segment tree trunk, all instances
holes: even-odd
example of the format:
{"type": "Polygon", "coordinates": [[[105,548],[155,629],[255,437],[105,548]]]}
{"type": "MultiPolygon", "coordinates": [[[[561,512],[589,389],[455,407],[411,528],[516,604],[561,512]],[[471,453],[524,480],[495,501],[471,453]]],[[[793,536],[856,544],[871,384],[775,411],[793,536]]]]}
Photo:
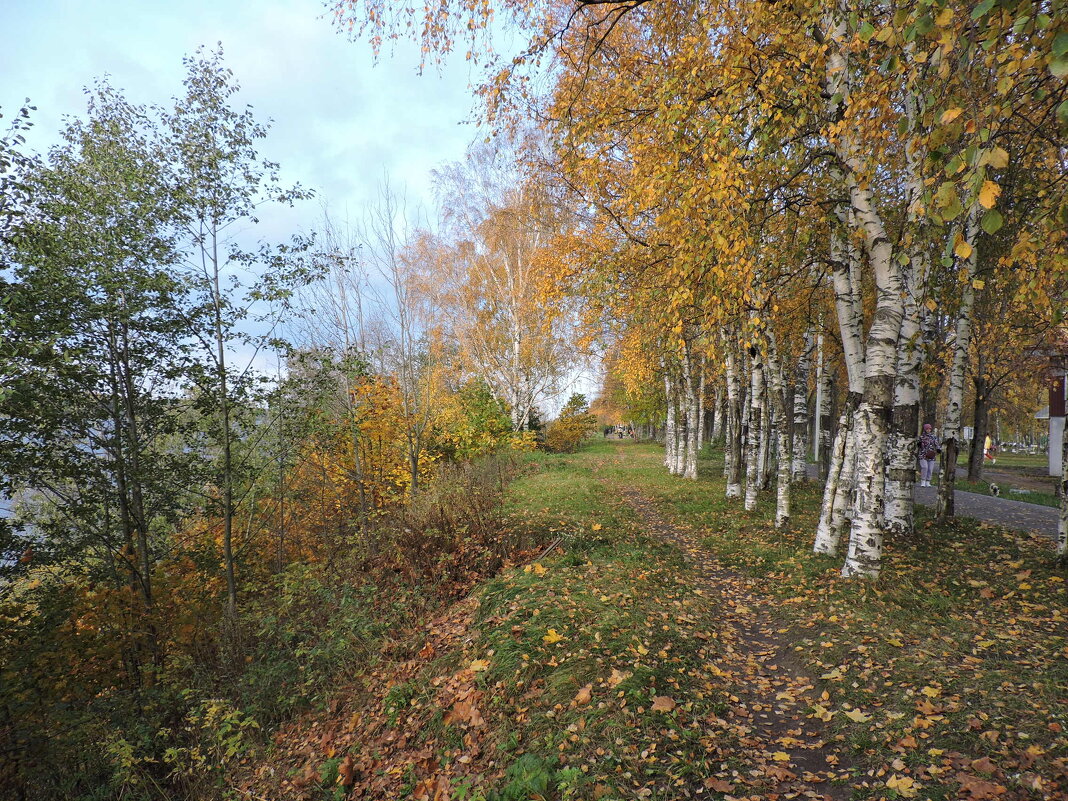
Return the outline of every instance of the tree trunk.
{"type": "Polygon", "coordinates": [[[985,439],[989,430],[989,409],[990,405],[989,392],[989,383],[984,374],[985,367],[983,354],[980,349],[977,360],[976,374],[973,380],[974,391],[973,434],[969,456],[968,469],[968,480],[976,482],[981,480],[984,463],[985,439]]]}
{"type": "Polygon", "coordinates": [[[711,434],[711,442],[716,443],[720,442],[724,435],[724,395],[723,382],[717,379],[716,383],[713,404],[713,418],[711,434]]]}
{"type": "Polygon", "coordinates": [[[834,384],[830,371],[826,369],[820,382],[821,390],[816,416],[817,421],[816,460],[821,481],[826,481],[830,469],[831,459],[831,446],[833,434],[833,420],[834,384]]]}
{"type": "Polygon", "coordinates": [[[682,473],[686,479],[697,480],[697,454],[699,446],[699,430],[703,423],[698,396],[697,386],[698,378],[694,375],[692,347],[689,341],[684,341],[683,381],[687,420],[685,446],[685,454],[682,466],[682,473]]]}
{"type": "MultiPolygon", "coordinates": [[[[914,490],[917,462],[917,439],[919,434],[920,372],[926,353],[922,341],[922,320],[929,270],[928,248],[929,234],[923,207],[925,190],[924,179],[924,162],[928,154],[916,133],[919,123],[918,105],[914,95],[909,93],[905,100],[907,118],[912,132],[906,145],[906,165],[908,200],[907,223],[913,234],[909,259],[903,270],[904,310],[898,343],[897,377],[895,382],[892,427],[887,474],[885,521],[888,533],[910,536],[914,530],[914,490]]],[[[911,58],[913,48],[910,43],[905,50],[911,58]]]]}
{"type": "Polygon", "coordinates": [[[850,393],[842,412],[833,446],[828,449],[829,467],[825,485],[820,518],[817,528],[813,552],[836,557],[847,517],[847,512],[852,506],[853,464],[854,460],[853,431],[854,413],[860,398],[855,394],[850,393]]]}
{"type": "Polygon", "coordinates": [[[808,388],[811,365],[811,355],[813,347],[813,338],[811,328],[805,332],[805,346],[796,366],[793,404],[792,451],[793,455],[792,466],[792,482],[803,482],[807,480],[807,462],[809,419],[808,406],[808,388]]]}
{"type": "Polygon", "coordinates": [[[674,403],[672,381],[665,373],[664,379],[666,407],[665,433],[664,437],[665,447],[665,465],[673,475],[675,471],[675,448],[677,444],[676,433],[675,407],[674,403]]]}
{"type": "MultiPolygon", "coordinates": [[[[776,477],[776,507],[775,524],[777,529],[784,530],[789,527],[791,514],[791,500],[792,468],[795,464],[791,431],[786,402],[786,381],[784,372],[773,338],[769,332],[768,367],[768,385],[772,416],[776,436],[778,455],[776,477]]],[[[807,412],[802,417],[802,428],[807,427],[807,412]]],[[[802,450],[802,463],[804,466],[804,451],[802,450]]],[[[795,432],[797,423],[796,416],[794,422],[795,432]]]]}
{"type": "Polygon", "coordinates": [[[728,436],[725,455],[726,486],[725,497],[730,498],[742,497],[741,476],[742,454],[742,427],[741,380],[735,347],[732,342],[726,347],[725,367],[727,399],[727,422],[728,436]]]}
{"type": "Polygon", "coordinates": [[[914,490],[917,462],[917,440],[919,432],[920,370],[923,357],[920,323],[921,292],[914,284],[906,294],[905,307],[898,345],[898,355],[887,469],[885,521],[887,532],[900,536],[911,535],[914,530],[914,490]]]}
{"type": "Polygon", "coordinates": [[[222,440],[223,550],[225,577],[227,591],[226,614],[231,625],[236,619],[237,597],[235,561],[232,541],[234,509],[231,413],[227,369],[224,326],[222,312],[221,276],[217,237],[213,231],[211,260],[212,268],[213,319],[216,351],[217,386],[222,440]]]}
{"type": "MultiPolygon", "coordinates": [[[[1064,425],[1063,429],[1061,446],[1062,452],[1062,470],[1059,490],[1060,494],[1060,501],[1058,531],[1056,547],[1056,558],[1063,563],[1068,561],[1068,425],[1064,425]]],[[[1055,447],[1052,442],[1049,447],[1055,447]]]]}
{"type": "Polygon", "coordinates": [[[763,431],[764,376],[761,355],[756,346],[750,346],[751,363],[750,384],[750,416],[746,449],[746,482],[744,504],[745,510],[752,511],[756,508],[757,496],[763,479],[760,462],[760,455],[763,431]]]}
{"type": "Polygon", "coordinates": [[[965,377],[972,333],[972,314],[974,309],[976,292],[973,284],[977,271],[977,249],[975,242],[978,231],[978,209],[973,207],[969,212],[966,224],[966,241],[973,247],[965,263],[966,274],[956,324],[956,334],[953,350],[953,360],[949,378],[949,385],[945,423],[943,430],[943,453],[942,476],[938,489],[936,512],[937,519],[944,520],[954,515],[954,497],[956,469],[962,412],[965,377]]]}
{"type": "MultiPolygon", "coordinates": [[[[696,411],[698,422],[696,449],[698,452],[704,446],[706,439],[706,424],[705,401],[707,356],[702,355],[700,371],[700,375],[697,392],[697,406],[696,411]]],[[[696,478],[696,467],[694,476],[696,478]]]]}

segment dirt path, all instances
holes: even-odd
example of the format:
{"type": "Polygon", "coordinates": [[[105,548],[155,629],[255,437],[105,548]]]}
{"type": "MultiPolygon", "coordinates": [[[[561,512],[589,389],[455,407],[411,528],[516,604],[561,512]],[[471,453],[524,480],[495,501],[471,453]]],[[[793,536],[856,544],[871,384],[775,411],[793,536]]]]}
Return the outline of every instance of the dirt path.
{"type": "Polygon", "coordinates": [[[743,578],[719,565],[694,534],[663,518],[654,503],[630,486],[622,490],[623,499],[637,512],[647,532],[679,545],[699,574],[703,591],[720,600],[723,615],[721,633],[724,661],[718,668],[737,687],[731,699],[730,715],[744,745],[751,749],[752,775],[767,793],[779,793],[783,798],[848,799],[851,791],[848,785],[831,783],[833,779],[842,778],[846,760],[838,754],[824,722],[814,712],[822,700],[791,648],[785,629],[780,628],[764,608],[766,601],[750,593],[743,578]]]}

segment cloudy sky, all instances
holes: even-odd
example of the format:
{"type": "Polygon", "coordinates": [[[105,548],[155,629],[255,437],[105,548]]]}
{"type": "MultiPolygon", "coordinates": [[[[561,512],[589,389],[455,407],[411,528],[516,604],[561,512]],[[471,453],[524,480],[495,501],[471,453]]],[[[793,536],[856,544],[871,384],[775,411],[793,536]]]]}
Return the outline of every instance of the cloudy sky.
{"type": "MultiPolygon", "coordinates": [[[[274,119],[272,132],[260,152],[281,163],[285,178],[312,187],[340,214],[358,216],[360,206],[373,197],[384,170],[394,183],[408,186],[409,197],[431,202],[429,171],[443,161],[459,159],[478,130],[466,123],[473,109],[469,67],[461,58],[418,75],[418,49],[407,43],[375,64],[367,42],[352,42],[337,32],[319,0],[99,0],[5,0],[0,3],[0,109],[8,119],[27,97],[37,108],[31,145],[40,151],[52,143],[65,115],[80,115],[85,109],[84,87],[105,74],[135,102],[164,104],[181,92],[182,56],[203,45],[223,44],[226,60],[242,86],[240,101],[252,105],[258,117],[274,119]]],[[[319,211],[318,201],[298,210],[289,222],[300,228],[314,227],[319,211]]]]}
{"type": "MultiPolygon", "coordinates": [[[[404,189],[410,206],[434,207],[430,170],[444,162],[461,159],[469,141],[486,135],[470,123],[475,109],[471,86],[478,76],[460,56],[420,75],[418,46],[405,42],[375,62],[369,45],[338,33],[320,0],[0,0],[0,109],[7,122],[27,97],[36,108],[29,145],[41,153],[56,141],[65,116],[85,114],[84,88],[105,75],[134,102],[165,105],[182,92],[182,57],[202,46],[224,45],[225,60],[243,88],[236,102],[252,105],[258,120],[273,119],[272,131],[260,148],[261,155],[280,163],[283,181],[313,188],[318,197],[295,208],[265,213],[253,236],[276,241],[317,228],[325,202],[335,218],[359,219],[387,172],[392,186],[404,189]]],[[[583,370],[567,386],[593,394],[593,379],[583,370]]],[[[505,31],[497,29],[494,45],[506,53],[512,44],[505,31]]],[[[555,398],[546,405],[552,411],[561,403],[555,398]]]]}

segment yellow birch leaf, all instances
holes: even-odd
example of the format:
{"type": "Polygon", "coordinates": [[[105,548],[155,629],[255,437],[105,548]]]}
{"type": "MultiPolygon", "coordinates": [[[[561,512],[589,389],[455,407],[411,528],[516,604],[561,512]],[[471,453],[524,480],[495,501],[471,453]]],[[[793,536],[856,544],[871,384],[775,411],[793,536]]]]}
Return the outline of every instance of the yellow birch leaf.
{"type": "Polygon", "coordinates": [[[948,124],[955,120],[963,111],[963,109],[959,107],[953,107],[946,110],[941,117],[940,123],[944,125],[948,124]]]}
{"type": "Polygon", "coordinates": [[[971,245],[963,238],[959,238],[954,247],[954,252],[960,259],[967,259],[971,256],[973,249],[971,245]]]}
{"type": "Polygon", "coordinates": [[[979,201],[982,206],[987,209],[993,208],[1002,190],[1000,186],[994,181],[985,180],[979,194],[979,201]]]}
{"type": "Polygon", "coordinates": [[[774,761],[785,762],[789,761],[789,755],[783,751],[779,751],[772,754],[772,758],[774,761]]]}
{"type": "Polygon", "coordinates": [[[1007,166],[1009,158],[1007,151],[1000,147],[996,147],[991,150],[984,153],[979,161],[979,166],[990,166],[997,169],[1003,168],[1007,166]]]}
{"type": "Polygon", "coordinates": [[[895,774],[885,781],[887,788],[893,790],[900,796],[906,798],[915,798],[919,792],[919,786],[917,782],[910,777],[895,774]]]}

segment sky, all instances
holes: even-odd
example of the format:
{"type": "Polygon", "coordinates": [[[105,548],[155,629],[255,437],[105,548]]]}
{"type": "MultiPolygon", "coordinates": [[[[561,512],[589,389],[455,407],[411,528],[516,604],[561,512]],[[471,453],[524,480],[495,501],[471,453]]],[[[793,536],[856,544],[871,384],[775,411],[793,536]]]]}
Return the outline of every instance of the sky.
{"type": "Polygon", "coordinates": [[[261,147],[261,154],[281,164],[283,178],[315,189],[319,197],[271,226],[289,225],[292,230],[314,228],[324,200],[340,215],[358,216],[361,205],[373,199],[384,171],[396,185],[407,186],[409,199],[432,205],[430,169],[443,162],[462,158],[467,143],[479,133],[468,121],[474,109],[470,84],[477,77],[461,57],[418,75],[418,47],[406,42],[374,64],[369,44],[340,35],[319,0],[109,0],[5,0],[0,3],[0,108],[7,122],[27,97],[37,109],[29,145],[39,151],[54,143],[64,116],[85,113],[84,87],[105,75],[134,102],[167,104],[182,91],[182,56],[222,41],[226,61],[242,87],[239,101],[251,105],[258,119],[274,119],[270,135],[261,147]]]}
{"type": "MultiPolygon", "coordinates": [[[[258,120],[274,120],[268,139],[260,143],[259,154],[280,164],[283,184],[298,183],[315,190],[317,197],[294,208],[267,211],[254,235],[274,242],[317,229],[325,203],[334,218],[358,219],[375,198],[384,175],[406,195],[410,208],[434,209],[431,170],[446,162],[462,159],[469,141],[486,136],[471,122],[476,108],[471,87],[479,76],[460,55],[419,74],[419,46],[405,41],[376,60],[367,41],[351,41],[336,29],[321,0],[7,0],[0,0],[0,121],[3,128],[27,98],[36,107],[27,145],[41,153],[57,141],[64,117],[85,115],[85,88],[104,75],[134,103],[167,105],[182,92],[183,56],[222,42],[226,63],[243,89],[234,102],[251,105],[258,120]]],[[[593,384],[583,371],[568,384],[592,395],[593,384]]],[[[494,43],[498,50],[509,50],[508,32],[497,30],[494,43]]],[[[554,412],[562,402],[554,398],[546,411],[554,412]]]]}

